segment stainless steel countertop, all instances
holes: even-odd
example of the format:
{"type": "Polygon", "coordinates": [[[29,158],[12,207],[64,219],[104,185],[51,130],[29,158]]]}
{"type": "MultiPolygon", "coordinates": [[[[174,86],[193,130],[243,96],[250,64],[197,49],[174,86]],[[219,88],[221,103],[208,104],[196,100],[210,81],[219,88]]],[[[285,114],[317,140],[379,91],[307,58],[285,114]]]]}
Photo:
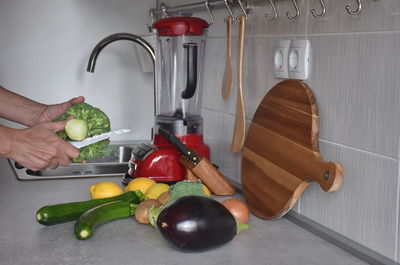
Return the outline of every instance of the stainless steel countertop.
{"type": "Polygon", "coordinates": [[[286,219],[266,221],[251,215],[250,222],[251,228],[247,231],[243,231],[231,242],[214,250],[198,253],[187,253],[179,251],[173,248],[163,239],[158,231],[149,225],[141,225],[132,218],[115,221],[98,228],[93,237],[85,241],[78,241],[73,234],[73,222],[46,227],[36,222],[35,213],[42,205],[72,201],[85,200],[89,198],[88,186],[101,181],[110,180],[120,184],[120,178],[95,178],[19,181],[15,176],[7,160],[0,157],[0,260],[2,265],[33,265],[37,264],[46,265],[64,264],[104,265],[123,264],[164,265],[242,264],[264,264],[283,265],[287,264],[306,265],[319,264],[330,265],[347,264],[345,265],[366,264],[357,258],[303,229],[286,219]]]}

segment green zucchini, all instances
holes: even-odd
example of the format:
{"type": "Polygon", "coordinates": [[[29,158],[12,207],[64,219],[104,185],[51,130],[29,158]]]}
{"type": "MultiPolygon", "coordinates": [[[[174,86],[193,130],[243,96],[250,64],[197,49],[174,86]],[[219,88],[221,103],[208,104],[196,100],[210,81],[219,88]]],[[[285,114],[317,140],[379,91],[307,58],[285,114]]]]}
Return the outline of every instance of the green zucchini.
{"type": "Polygon", "coordinates": [[[134,191],[129,191],[117,196],[107,198],[90,200],[86,201],[73,202],[51,205],[44,206],[38,210],[36,214],[36,218],[38,222],[44,225],[52,225],[65,222],[73,221],[79,218],[82,214],[90,209],[106,203],[117,201],[123,201],[135,203],[137,204],[144,200],[144,194],[139,190],[134,191]]]}
{"type": "Polygon", "coordinates": [[[83,240],[87,239],[92,236],[95,229],[99,226],[117,219],[126,218],[134,215],[138,206],[138,204],[128,202],[124,201],[117,201],[104,204],[91,209],[82,214],[77,220],[74,227],[75,236],[79,239],[83,240]]]}

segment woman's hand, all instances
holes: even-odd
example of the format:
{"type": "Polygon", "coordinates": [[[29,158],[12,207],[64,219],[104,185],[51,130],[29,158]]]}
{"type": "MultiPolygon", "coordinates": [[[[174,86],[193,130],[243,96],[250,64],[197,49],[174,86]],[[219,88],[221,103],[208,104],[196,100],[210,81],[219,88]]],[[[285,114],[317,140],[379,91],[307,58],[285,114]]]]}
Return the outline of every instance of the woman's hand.
{"type": "MultiPolygon", "coordinates": [[[[70,164],[70,159],[75,158],[79,156],[79,150],[67,142],[58,137],[55,132],[63,130],[67,121],[62,121],[60,122],[43,122],[30,128],[19,130],[15,130],[12,135],[10,144],[11,148],[9,157],[15,160],[26,168],[33,170],[41,170],[47,168],[56,168],[59,166],[66,166],[70,164]]],[[[65,108],[65,106],[59,108],[65,108]]],[[[54,114],[57,112],[51,112],[54,114]]]]}
{"type": "Polygon", "coordinates": [[[69,108],[74,104],[82,102],[85,100],[83,96],[80,96],[63,103],[50,105],[45,105],[37,120],[33,123],[34,125],[38,124],[42,122],[50,122],[57,118],[62,114],[69,108]]]}

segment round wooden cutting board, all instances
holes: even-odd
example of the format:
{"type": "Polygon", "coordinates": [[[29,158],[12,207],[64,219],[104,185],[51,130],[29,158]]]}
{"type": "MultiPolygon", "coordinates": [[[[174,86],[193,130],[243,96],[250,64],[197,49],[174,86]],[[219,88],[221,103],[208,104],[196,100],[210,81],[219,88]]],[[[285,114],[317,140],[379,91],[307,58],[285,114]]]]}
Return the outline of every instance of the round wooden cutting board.
{"type": "Polygon", "coordinates": [[[285,80],[274,86],[267,94],[261,102],[251,122],[243,149],[242,168],[241,172],[243,192],[246,201],[252,213],[263,219],[272,219],[281,217],[291,209],[301,194],[311,181],[317,181],[324,191],[333,192],[340,188],[343,178],[343,171],[341,165],[335,162],[324,162],[320,154],[318,147],[319,118],[315,99],[311,90],[307,85],[300,81],[292,80],[285,80]]]}

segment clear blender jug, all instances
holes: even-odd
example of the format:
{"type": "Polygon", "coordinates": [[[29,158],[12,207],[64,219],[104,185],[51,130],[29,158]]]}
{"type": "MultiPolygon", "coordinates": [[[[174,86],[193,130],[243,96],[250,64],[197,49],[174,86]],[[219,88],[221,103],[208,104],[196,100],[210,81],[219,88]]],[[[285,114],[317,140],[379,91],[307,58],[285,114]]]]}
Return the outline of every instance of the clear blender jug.
{"type": "Polygon", "coordinates": [[[156,117],[154,131],[157,132],[160,126],[169,130],[178,135],[194,134],[202,134],[202,119],[200,115],[202,100],[203,70],[204,66],[203,61],[208,23],[199,18],[184,16],[177,16],[159,20],[152,26],[157,30],[155,76],[156,94],[156,117]]]}

